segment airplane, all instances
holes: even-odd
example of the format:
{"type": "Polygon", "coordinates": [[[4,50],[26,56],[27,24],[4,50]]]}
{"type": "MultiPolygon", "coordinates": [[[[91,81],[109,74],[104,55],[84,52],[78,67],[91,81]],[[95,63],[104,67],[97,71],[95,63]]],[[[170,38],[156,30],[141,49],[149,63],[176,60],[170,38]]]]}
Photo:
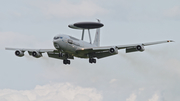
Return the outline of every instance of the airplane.
{"type": "Polygon", "coordinates": [[[76,38],[68,35],[60,34],[55,36],[53,40],[53,44],[55,48],[56,49],[33,49],[13,48],[4,48],[7,50],[15,50],[15,55],[19,57],[20,57],[24,56],[24,52],[26,51],[28,52],[30,56],[32,56],[36,58],[39,58],[43,56],[42,53],[47,53],[47,54],[50,58],[54,58],[63,60],[63,64],[65,64],[66,65],[71,63],[72,62],[68,59],[74,59],[74,57],[89,59],[89,63],[96,63],[96,58],[99,59],[110,56],[118,54],[118,50],[121,49],[125,49],[126,51],[126,53],[135,52],[140,51],[138,52],[142,52],[145,50],[144,46],[146,46],[164,43],[173,42],[175,41],[171,40],[167,40],[163,41],[152,42],[137,44],[122,45],[110,46],[100,46],[100,27],[104,26],[102,23],[101,24],[99,19],[98,22],[80,22],[72,24],[69,25],[70,28],[79,29],[83,30],[82,31],[82,35],[81,39],[76,38]],[[93,44],[91,41],[90,29],[96,29],[96,31],[95,38],[93,44]],[[84,31],[87,30],[88,30],[90,43],[83,40],[84,38],[84,31]]]}

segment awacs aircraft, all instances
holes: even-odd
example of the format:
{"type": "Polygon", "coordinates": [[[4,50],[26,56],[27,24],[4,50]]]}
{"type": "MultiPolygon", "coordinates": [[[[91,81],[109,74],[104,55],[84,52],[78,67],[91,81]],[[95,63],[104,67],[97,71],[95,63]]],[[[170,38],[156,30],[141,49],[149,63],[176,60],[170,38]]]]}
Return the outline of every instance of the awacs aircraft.
{"type": "Polygon", "coordinates": [[[36,58],[38,58],[42,57],[42,53],[47,53],[49,57],[58,59],[62,59],[64,64],[70,64],[70,60],[68,59],[74,59],[74,57],[84,58],[88,58],[89,59],[89,63],[96,63],[96,59],[95,58],[99,59],[117,54],[119,49],[125,49],[126,51],[126,53],[139,51],[142,52],[145,50],[144,46],[146,46],[164,43],[170,42],[174,42],[171,40],[162,41],[145,43],[138,44],[122,45],[110,46],[106,46],[100,47],[100,27],[104,26],[98,19],[98,22],[82,22],[76,23],[69,25],[70,28],[79,29],[83,30],[82,31],[82,35],[81,39],[78,39],[68,35],[62,35],[64,34],[57,35],[54,37],[53,42],[55,49],[32,49],[10,48],[6,48],[6,50],[15,50],[15,55],[20,57],[24,56],[24,52],[27,51],[29,54],[30,55],[36,58]],[[95,38],[93,44],[91,41],[91,37],[89,29],[96,29],[96,31],[95,38]],[[88,29],[90,42],[87,42],[83,41],[84,37],[84,31],[88,29]]]}

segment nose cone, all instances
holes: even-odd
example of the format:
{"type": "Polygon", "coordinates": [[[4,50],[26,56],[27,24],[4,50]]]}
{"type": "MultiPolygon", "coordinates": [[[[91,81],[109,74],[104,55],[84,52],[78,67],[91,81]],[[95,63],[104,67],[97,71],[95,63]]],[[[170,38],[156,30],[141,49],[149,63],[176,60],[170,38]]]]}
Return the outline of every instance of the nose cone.
{"type": "Polygon", "coordinates": [[[58,43],[57,44],[57,40],[55,40],[54,39],[53,44],[56,49],[59,49],[60,47],[58,43]]]}
{"type": "Polygon", "coordinates": [[[60,42],[58,41],[59,37],[54,37],[53,42],[54,47],[57,49],[59,49],[60,48],[58,43],[60,42]]]}

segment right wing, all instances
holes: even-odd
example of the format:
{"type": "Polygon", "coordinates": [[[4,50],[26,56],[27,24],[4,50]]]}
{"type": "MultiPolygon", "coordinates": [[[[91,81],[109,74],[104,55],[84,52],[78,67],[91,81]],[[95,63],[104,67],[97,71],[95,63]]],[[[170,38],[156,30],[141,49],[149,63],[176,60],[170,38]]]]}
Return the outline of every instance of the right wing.
{"type": "Polygon", "coordinates": [[[171,42],[175,42],[172,40],[167,40],[165,41],[150,42],[146,43],[136,44],[123,45],[111,46],[100,47],[84,48],[78,49],[77,52],[82,54],[86,54],[90,55],[94,57],[101,58],[117,54],[118,53],[118,49],[126,49],[126,53],[132,52],[141,51],[141,52],[145,50],[144,47],[145,46],[153,45],[158,44],[171,42]]]}

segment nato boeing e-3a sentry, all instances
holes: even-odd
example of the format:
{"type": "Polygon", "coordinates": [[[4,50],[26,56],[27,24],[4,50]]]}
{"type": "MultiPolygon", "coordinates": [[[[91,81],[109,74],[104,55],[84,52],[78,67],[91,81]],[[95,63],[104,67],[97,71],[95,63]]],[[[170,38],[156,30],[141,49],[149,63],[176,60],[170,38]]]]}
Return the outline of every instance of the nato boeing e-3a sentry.
{"type": "Polygon", "coordinates": [[[89,63],[96,63],[96,59],[95,58],[99,59],[117,54],[119,49],[125,49],[126,51],[126,53],[139,51],[142,52],[145,50],[144,46],[146,46],[164,43],[170,42],[174,42],[172,40],[168,40],[155,42],[144,43],[138,44],[122,45],[110,46],[106,46],[100,47],[100,28],[104,26],[98,19],[98,22],[80,22],[72,24],[69,25],[70,28],[79,29],[83,30],[82,31],[82,35],[81,39],[78,39],[74,37],[67,35],[59,34],[61,35],[56,35],[53,40],[53,44],[55,48],[56,49],[32,49],[14,48],[6,48],[6,50],[15,50],[15,55],[20,57],[24,56],[24,52],[27,51],[29,54],[30,55],[36,58],[38,58],[42,57],[42,53],[44,53],[46,52],[49,57],[63,60],[63,63],[66,64],[70,64],[70,59],[74,59],[74,57],[85,58],[89,59],[89,63]],[[90,29],[96,29],[96,31],[95,38],[93,44],[91,41],[90,29]],[[83,41],[84,37],[84,32],[85,30],[89,30],[88,31],[90,42],[83,41]]]}

